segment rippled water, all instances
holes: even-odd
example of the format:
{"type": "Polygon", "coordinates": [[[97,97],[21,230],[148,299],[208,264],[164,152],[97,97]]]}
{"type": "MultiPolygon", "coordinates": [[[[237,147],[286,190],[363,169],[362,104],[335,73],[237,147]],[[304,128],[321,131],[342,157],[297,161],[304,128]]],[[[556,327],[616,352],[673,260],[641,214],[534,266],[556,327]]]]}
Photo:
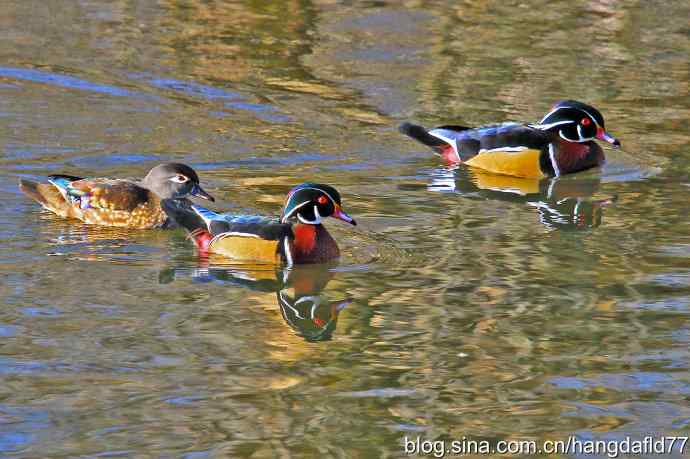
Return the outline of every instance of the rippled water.
{"type": "Polygon", "coordinates": [[[402,457],[404,436],[433,440],[477,439],[620,439],[628,435],[686,435],[690,426],[690,199],[690,28],[687,2],[580,1],[576,2],[174,1],[98,1],[53,2],[5,0],[0,17],[0,297],[0,455],[6,457],[402,457]],[[359,227],[329,224],[345,253],[339,264],[293,270],[228,265],[226,259],[199,260],[182,232],[106,230],[59,220],[19,193],[16,180],[61,172],[77,175],[142,176],[153,164],[169,160],[188,162],[200,172],[205,188],[219,198],[216,209],[277,214],[285,193],[296,183],[314,179],[337,186],[359,227]],[[624,150],[608,150],[606,167],[553,182],[503,181],[467,170],[445,168],[429,152],[395,131],[400,121],[476,124],[513,119],[534,122],[560,97],[590,101],[605,114],[609,131],[623,141],[624,150]]]}

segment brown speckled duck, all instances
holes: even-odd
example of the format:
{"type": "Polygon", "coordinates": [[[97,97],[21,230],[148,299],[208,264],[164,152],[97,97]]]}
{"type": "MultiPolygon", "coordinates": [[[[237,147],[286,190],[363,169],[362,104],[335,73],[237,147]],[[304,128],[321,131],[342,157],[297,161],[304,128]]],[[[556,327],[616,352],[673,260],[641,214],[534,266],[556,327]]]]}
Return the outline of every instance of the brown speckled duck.
{"type": "Polygon", "coordinates": [[[161,200],[166,199],[184,199],[189,196],[195,196],[214,201],[213,197],[203,190],[199,184],[199,177],[191,167],[178,163],[166,163],[154,167],[140,182],[121,179],[98,178],[88,179],[66,175],[50,175],[47,183],[39,183],[21,178],[19,185],[21,190],[48,210],[62,217],[78,219],[85,223],[90,224],[141,229],[166,227],[173,223],[161,207],[161,200]]]}

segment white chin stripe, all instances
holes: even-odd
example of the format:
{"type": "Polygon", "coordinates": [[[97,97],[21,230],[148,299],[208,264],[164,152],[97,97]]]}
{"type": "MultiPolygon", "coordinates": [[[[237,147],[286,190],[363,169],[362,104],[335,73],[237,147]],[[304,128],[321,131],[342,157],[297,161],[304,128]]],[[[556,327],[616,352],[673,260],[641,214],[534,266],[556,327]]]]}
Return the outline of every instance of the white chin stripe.
{"type": "Polygon", "coordinates": [[[580,138],[580,142],[584,142],[594,140],[595,138],[596,137],[591,137],[587,138],[583,136],[581,131],[581,127],[579,124],[577,127],[578,134],[580,138]]]}
{"type": "Polygon", "coordinates": [[[290,212],[282,217],[281,222],[284,223],[298,210],[302,207],[312,201],[306,201],[301,203],[294,207],[293,208],[290,212]]]}
{"type": "Polygon", "coordinates": [[[559,130],[559,136],[563,139],[569,142],[573,142],[578,143],[582,141],[578,139],[570,139],[565,136],[562,131],[559,130]]]}
{"type": "Polygon", "coordinates": [[[585,140],[582,134],[581,126],[578,123],[577,128],[578,136],[580,141],[585,141],[585,140]]]}
{"type": "Polygon", "coordinates": [[[314,205],[314,209],[315,219],[311,221],[308,220],[304,218],[298,213],[297,216],[298,219],[301,223],[313,225],[321,224],[321,218],[320,214],[316,205],[314,205]]]}

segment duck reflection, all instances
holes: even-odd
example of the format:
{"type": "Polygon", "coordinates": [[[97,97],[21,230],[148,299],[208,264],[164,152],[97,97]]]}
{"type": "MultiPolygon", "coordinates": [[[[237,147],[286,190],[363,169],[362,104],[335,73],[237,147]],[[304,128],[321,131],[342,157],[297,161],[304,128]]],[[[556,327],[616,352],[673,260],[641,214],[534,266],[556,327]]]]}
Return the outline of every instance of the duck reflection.
{"type": "Polygon", "coordinates": [[[456,167],[439,167],[432,172],[431,181],[427,187],[430,191],[458,193],[464,195],[526,204],[537,210],[541,223],[549,229],[578,230],[598,227],[602,222],[602,209],[615,202],[616,198],[594,199],[594,195],[599,189],[601,181],[599,177],[565,177],[532,179],[493,174],[473,169],[455,166],[456,167]]]}
{"type": "Polygon", "coordinates": [[[180,277],[190,277],[197,282],[215,282],[226,283],[260,292],[275,292],[276,301],[285,322],[297,334],[309,342],[330,340],[336,328],[339,313],[352,302],[351,298],[332,302],[323,291],[336,274],[334,270],[335,264],[296,265],[290,268],[265,265],[236,264],[228,266],[227,259],[199,257],[199,267],[191,269],[187,267],[171,268],[161,272],[159,278],[161,283],[168,283],[180,277]]]}

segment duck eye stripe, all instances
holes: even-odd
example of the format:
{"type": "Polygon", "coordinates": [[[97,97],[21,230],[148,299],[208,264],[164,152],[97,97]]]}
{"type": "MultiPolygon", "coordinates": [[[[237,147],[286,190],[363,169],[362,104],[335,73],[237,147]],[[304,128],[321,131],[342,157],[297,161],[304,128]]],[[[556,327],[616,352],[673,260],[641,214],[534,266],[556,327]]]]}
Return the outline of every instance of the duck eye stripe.
{"type": "Polygon", "coordinates": [[[573,107],[567,106],[560,106],[552,110],[543,117],[539,124],[543,123],[544,121],[545,120],[560,110],[569,109],[573,107]]]}
{"type": "Polygon", "coordinates": [[[590,120],[594,120],[594,121],[597,126],[599,126],[599,123],[597,122],[595,117],[590,113],[586,110],[582,109],[582,111],[586,113],[590,119],[590,120]]]}
{"type": "Polygon", "coordinates": [[[545,124],[539,124],[529,125],[537,129],[543,130],[547,130],[557,126],[568,124],[574,124],[575,122],[576,121],[568,120],[564,120],[562,121],[558,121],[553,123],[545,124]]]}
{"type": "Polygon", "coordinates": [[[296,190],[295,190],[288,195],[288,201],[290,200],[289,199],[294,193],[295,192],[308,189],[311,190],[315,190],[321,193],[324,195],[333,202],[336,203],[335,199],[326,191],[322,189],[313,187],[304,187],[296,190]]]}

